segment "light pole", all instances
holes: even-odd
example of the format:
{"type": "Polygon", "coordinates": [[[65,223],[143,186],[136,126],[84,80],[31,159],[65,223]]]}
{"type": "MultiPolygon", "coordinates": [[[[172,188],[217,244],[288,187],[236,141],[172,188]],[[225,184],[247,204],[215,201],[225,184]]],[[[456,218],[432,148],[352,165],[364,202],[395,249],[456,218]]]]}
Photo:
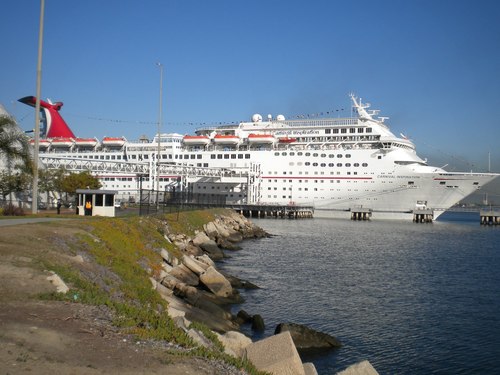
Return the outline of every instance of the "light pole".
{"type": "Polygon", "coordinates": [[[39,158],[40,120],[40,107],[41,85],[42,56],[43,46],[43,37],[44,15],[44,7],[45,1],[41,0],[40,20],[39,31],[38,52],[37,69],[36,92],[35,117],[34,151],[33,174],[32,199],[32,213],[37,215],[38,209],[38,172],[39,158]]]}
{"type": "Polygon", "coordinates": [[[157,204],[157,210],[159,207],[159,201],[158,196],[160,188],[159,186],[160,170],[160,160],[161,156],[160,139],[162,120],[162,95],[163,87],[162,89],[163,83],[163,65],[159,62],[157,62],[157,66],[159,67],[160,71],[160,80],[159,103],[158,127],[157,142],[157,146],[158,146],[156,162],[156,182],[157,200],[156,198],[157,204]]]}

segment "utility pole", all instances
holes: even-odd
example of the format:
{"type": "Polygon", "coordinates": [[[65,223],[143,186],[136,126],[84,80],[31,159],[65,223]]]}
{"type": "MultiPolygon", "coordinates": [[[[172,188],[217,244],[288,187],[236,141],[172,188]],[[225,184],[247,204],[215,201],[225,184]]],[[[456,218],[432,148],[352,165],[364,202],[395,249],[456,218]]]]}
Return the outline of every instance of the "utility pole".
{"type": "Polygon", "coordinates": [[[156,162],[156,199],[157,211],[159,208],[159,194],[160,186],[159,188],[160,168],[160,162],[161,154],[160,139],[162,120],[162,109],[163,73],[163,65],[158,61],[157,65],[160,69],[160,80],[159,103],[158,127],[157,142],[157,146],[158,146],[156,162]]]}
{"type": "Polygon", "coordinates": [[[38,209],[38,177],[39,155],[40,125],[40,107],[41,85],[42,62],[43,40],[44,12],[44,8],[45,0],[41,0],[40,20],[39,29],[38,54],[37,67],[36,92],[35,119],[35,127],[34,150],[33,176],[32,199],[32,213],[37,215],[38,209]]]}

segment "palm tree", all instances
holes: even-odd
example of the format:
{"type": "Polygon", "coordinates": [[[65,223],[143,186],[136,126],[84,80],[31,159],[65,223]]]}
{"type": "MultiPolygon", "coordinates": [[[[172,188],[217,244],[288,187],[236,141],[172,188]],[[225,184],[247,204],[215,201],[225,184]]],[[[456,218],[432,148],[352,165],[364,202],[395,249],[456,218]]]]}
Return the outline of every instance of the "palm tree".
{"type": "Polygon", "coordinates": [[[13,192],[19,192],[25,190],[27,186],[26,182],[32,174],[32,162],[31,151],[28,139],[24,133],[17,125],[14,119],[8,115],[0,114],[0,171],[3,176],[8,178],[11,182],[5,185],[7,186],[6,190],[2,188],[2,193],[4,197],[13,192]],[[12,181],[18,181],[13,184],[12,181]]]}

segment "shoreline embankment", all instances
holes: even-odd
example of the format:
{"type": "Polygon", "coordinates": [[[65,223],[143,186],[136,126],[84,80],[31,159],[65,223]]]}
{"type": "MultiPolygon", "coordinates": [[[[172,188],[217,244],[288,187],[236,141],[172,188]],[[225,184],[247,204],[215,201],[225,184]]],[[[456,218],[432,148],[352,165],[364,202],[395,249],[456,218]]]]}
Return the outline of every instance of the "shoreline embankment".
{"type": "MultiPolygon", "coordinates": [[[[321,340],[329,348],[339,344],[334,338],[295,324],[283,325],[275,335],[256,342],[241,333],[238,328],[250,320],[257,330],[260,317],[243,313],[233,316],[227,306],[243,302],[238,289],[259,287],[218,270],[217,263],[227,257],[225,252],[238,249],[238,243],[246,239],[269,236],[266,232],[238,213],[227,210],[206,210],[155,217],[92,218],[49,223],[17,226],[13,229],[1,228],[6,242],[23,241],[24,251],[20,251],[20,242],[1,257],[11,267],[30,260],[30,273],[26,274],[24,266],[20,278],[32,277],[35,272],[41,280],[45,277],[51,288],[45,286],[28,297],[55,303],[62,301],[66,304],[82,304],[80,310],[86,305],[105,307],[113,317],[113,327],[107,328],[122,334],[132,334],[135,340],[151,340],[168,343],[170,356],[173,347],[196,358],[215,358],[244,373],[257,374],[263,372],[273,373],[316,374],[314,364],[302,364],[297,348],[316,346],[321,340]],[[23,226],[27,235],[22,237],[12,232],[23,233],[23,226]]],[[[19,285],[7,283],[6,301],[11,302],[25,292],[19,285]]],[[[364,362],[346,369],[353,372],[357,367],[369,374],[377,374],[370,364],[364,362]]],[[[235,373],[226,366],[223,373],[235,373]]],[[[7,341],[10,336],[6,334],[2,339],[7,341]]]]}

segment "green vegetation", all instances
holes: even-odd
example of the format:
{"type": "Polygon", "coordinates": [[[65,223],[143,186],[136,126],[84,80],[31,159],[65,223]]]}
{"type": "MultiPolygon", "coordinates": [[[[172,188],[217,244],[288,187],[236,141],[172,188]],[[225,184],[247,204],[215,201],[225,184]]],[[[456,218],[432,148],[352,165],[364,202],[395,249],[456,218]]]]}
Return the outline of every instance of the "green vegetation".
{"type": "Polygon", "coordinates": [[[220,208],[216,208],[208,210],[188,211],[172,214],[165,215],[169,224],[169,228],[175,233],[183,233],[189,236],[193,236],[196,230],[202,230],[204,224],[214,220],[216,216],[224,213],[226,209],[220,208]]]}
{"type": "Polygon", "coordinates": [[[12,193],[16,193],[24,191],[28,188],[32,178],[32,172],[33,164],[31,158],[29,141],[25,134],[17,125],[15,121],[12,117],[4,115],[0,115],[0,163],[5,166],[0,172],[0,193],[4,201],[12,193]]]}
{"type": "Polygon", "coordinates": [[[159,274],[162,260],[159,250],[163,248],[177,256],[181,255],[178,249],[164,238],[166,232],[192,234],[224,211],[218,210],[189,211],[162,216],[113,218],[93,218],[79,221],[79,225],[85,225],[87,233],[78,236],[75,242],[69,245],[73,254],[83,251],[94,259],[100,271],[90,271],[84,267],[69,268],[66,264],[45,263],[41,266],[57,273],[71,288],[67,294],[52,293],[39,296],[44,299],[55,299],[95,305],[106,305],[115,312],[115,324],[126,332],[133,334],[142,339],[164,340],[175,343],[184,349],[174,352],[179,355],[201,356],[210,359],[217,359],[246,370],[249,374],[260,374],[249,362],[225,354],[223,346],[212,331],[200,323],[191,323],[193,328],[203,333],[213,344],[211,349],[198,346],[185,332],[177,327],[166,311],[168,305],[153,288],[149,278],[159,274]]]}

